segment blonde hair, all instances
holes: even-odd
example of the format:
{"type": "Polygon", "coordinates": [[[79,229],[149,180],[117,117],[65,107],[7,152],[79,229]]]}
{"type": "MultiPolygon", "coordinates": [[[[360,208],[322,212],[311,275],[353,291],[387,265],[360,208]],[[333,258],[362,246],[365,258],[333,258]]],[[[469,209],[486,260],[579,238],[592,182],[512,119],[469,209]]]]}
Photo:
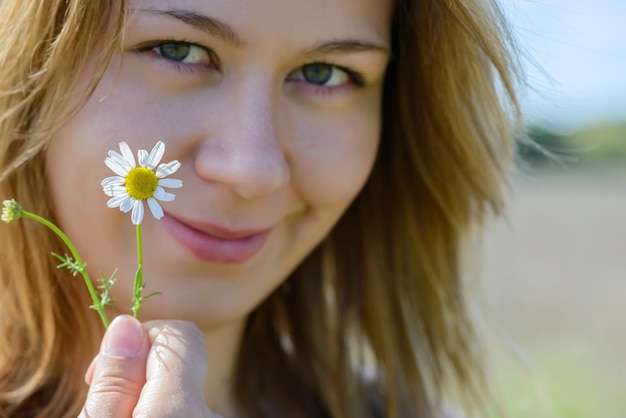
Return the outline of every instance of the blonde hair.
{"type": "MultiPolygon", "coordinates": [[[[120,0],[89,0],[89,6],[78,1],[55,0],[35,1],[2,1],[0,5],[0,158],[2,164],[0,191],[2,197],[12,197],[29,210],[52,219],[45,179],[43,150],[53,131],[72,115],[72,111],[64,111],[72,99],[69,93],[75,91],[75,83],[91,58],[89,54],[98,42],[106,43],[94,81],[84,90],[83,101],[91,93],[112,54],[116,39],[121,30],[125,7],[120,0]]],[[[60,417],[76,415],[83,402],[84,384],[82,376],[97,347],[96,343],[103,330],[86,306],[90,305],[78,280],[57,269],[50,255],[51,250],[62,254],[66,251],[59,240],[39,225],[27,221],[0,227],[1,265],[0,292],[0,414],[10,416],[60,417]]]]}
{"type": "MultiPolygon", "coordinates": [[[[454,385],[469,399],[468,406],[482,402],[480,362],[474,351],[474,337],[462,283],[461,246],[469,231],[482,223],[486,214],[502,208],[502,187],[510,160],[514,123],[519,116],[514,91],[514,63],[509,36],[498,6],[490,0],[396,0],[391,61],[386,77],[381,144],[377,162],[365,188],[327,238],[276,291],[251,314],[242,345],[234,388],[245,417],[369,417],[377,410],[387,417],[434,417],[445,390],[454,385]],[[371,377],[363,375],[369,366],[375,370],[371,377]]],[[[53,218],[46,193],[43,154],[50,135],[72,113],[62,114],[96,43],[106,51],[82,100],[88,97],[117,46],[127,6],[124,1],[4,0],[0,2],[0,154],[2,165],[1,198],[13,198],[34,211],[53,218]]],[[[102,333],[95,314],[89,311],[82,285],[54,267],[49,251],[63,252],[61,244],[42,228],[27,222],[0,228],[2,266],[0,284],[0,411],[6,415],[35,416],[75,416],[81,407],[85,390],[82,375],[102,333]]]]}

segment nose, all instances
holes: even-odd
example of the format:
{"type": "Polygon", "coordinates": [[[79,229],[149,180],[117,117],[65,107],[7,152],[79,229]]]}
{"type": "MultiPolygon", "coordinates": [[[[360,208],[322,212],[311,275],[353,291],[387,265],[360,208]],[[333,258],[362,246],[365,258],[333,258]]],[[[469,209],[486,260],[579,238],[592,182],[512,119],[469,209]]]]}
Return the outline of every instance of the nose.
{"type": "Polygon", "coordinates": [[[219,94],[219,110],[214,107],[215,114],[206,120],[211,120],[206,129],[206,136],[198,148],[195,161],[195,169],[199,176],[207,181],[227,186],[238,195],[246,199],[252,199],[269,194],[281,188],[289,182],[290,172],[286,159],[283,146],[277,134],[276,105],[271,89],[264,86],[260,83],[241,85],[237,88],[230,89],[230,93],[219,94]]]}

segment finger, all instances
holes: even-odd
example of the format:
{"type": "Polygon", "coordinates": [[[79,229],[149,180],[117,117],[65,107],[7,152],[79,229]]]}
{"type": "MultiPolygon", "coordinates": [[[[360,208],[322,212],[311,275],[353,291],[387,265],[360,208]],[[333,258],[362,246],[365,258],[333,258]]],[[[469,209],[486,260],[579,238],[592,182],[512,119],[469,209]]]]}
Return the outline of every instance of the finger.
{"type": "Polygon", "coordinates": [[[96,355],[92,360],[85,374],[84,378],[85,382],[88,386],[92,384],[93,375],[99,356],[100,355],[96,355]]]}
{"type": "Polygon", "coordinates": [[[146,382],[135,410],[136,416],[181,417],[182,416],[207,417],[218,416],[211,413],[206,405],[204,394],[207,374],[207,358],[204,337],[200,330],[191,323],[183,321],[152,321],[145,324],[150,330],[149,334],[152,342],[147,362],[146,377],[146,382]],[[155,399],[160,401],[158,411],[154,411],[155,399]]]}
{"type": "Polygon", "coordinates": [[[146,360],[149,348],[148,336],[146,331],[137,320],[126,315],[116,317],[106,331],[102,344],[91,373],[91,384],[83,410],[80,417],[117,418],[131,416],[145,382],[146,360]]]}

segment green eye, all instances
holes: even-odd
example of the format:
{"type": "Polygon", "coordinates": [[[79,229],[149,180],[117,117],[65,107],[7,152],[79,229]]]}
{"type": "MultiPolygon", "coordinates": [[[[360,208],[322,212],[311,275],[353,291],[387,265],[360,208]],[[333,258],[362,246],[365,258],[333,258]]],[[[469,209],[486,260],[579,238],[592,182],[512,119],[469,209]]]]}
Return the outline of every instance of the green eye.
{"type": "Polygon", "coordinates": [[[211,55],[207,48],[192,43],[181,41],[164,41],[150,45],[145,51],[150,51],[158,55],[171,62],[185,64],[194,65],[198,64],[203,65],[208,65],[212,63],[211,55]]]}
{"type": "Polygon", "coordinates": [[[304,79],[308,82],[322,85],[328,82],[331,78],[333,74],[334,68],[332,65],[324,63],[314,63],[302,66],[302,74],[304,79]]]}
{"type": "Polygon", "coordinates": [[[191,49],[191,45],[187,43],[169,42],[170,43],[165,43],[158,46],[156,48],[161,55],[166,58],[171,60],[180,62],[186,59],[189,55],[191,49]]]}
{"type": "Polygon", "coordinates": [[[293,79],[297,79],[316,86],[329,87],[336,87],[354,82],[358,84],[358,76],[341,67],[331,64],[323,62],[315,62],[303,65],[292,75],[293,79]]]}

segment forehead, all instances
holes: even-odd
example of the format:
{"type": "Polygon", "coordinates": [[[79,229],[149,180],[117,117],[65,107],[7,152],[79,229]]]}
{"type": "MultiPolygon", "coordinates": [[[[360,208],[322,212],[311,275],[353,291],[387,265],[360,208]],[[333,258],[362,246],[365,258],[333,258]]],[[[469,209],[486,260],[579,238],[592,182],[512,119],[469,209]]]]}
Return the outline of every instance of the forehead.
{"type": "Polygon", "coordinates": [[[393,1],[388,0],[218,0],[130,0],[131,11],[139,12],[146,10],[166,11],[175,10],[187,11],[212,17],[225,22],[235,29],[245,43],[270,41],[275,43],[288,44],[303,38],[318,37],[328,38],[359,35],[376,38],[382,42],[388,42],[393,6],[393,1]]]}

